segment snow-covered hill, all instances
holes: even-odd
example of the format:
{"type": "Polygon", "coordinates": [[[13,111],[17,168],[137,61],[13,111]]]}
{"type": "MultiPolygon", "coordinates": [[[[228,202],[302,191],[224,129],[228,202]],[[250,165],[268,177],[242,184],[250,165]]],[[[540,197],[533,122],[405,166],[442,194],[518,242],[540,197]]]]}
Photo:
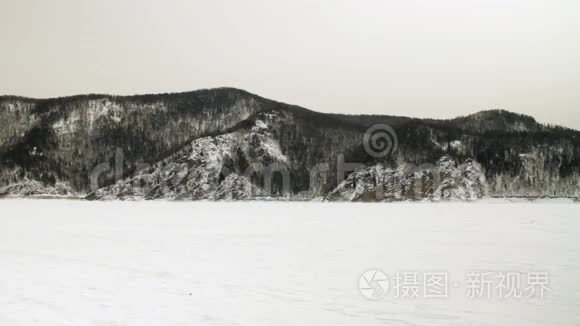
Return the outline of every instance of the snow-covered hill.
{"type": "Polygon", "coordinates": [[[349,115],[325,114],[270,100],[238,89],[222,88],[183,93],[120,97],[104,95],[91,95],[41,100],[13,97],[0,97],[0,196],[76,196],[97,199],[242,199],[267,198],[308,200],[323,199],[375,201],[428,198],[432,200],[451,199],[472,200],[483,196],[572,197],[580,193],[580,131],[541,125],[531,117],[500,110],[486,111],[450,120],[419,119],[393,116],[349,115]],[[396,145],[389,154],[379,158],[368,151],[365,137],[369,129],[383,125],[391,126],[396,145]],[[359,166],[358,172],[340,170],[345,166],[359,166]],[[373,190],[379,184],[385,184],[383,193],[373,190]]]}

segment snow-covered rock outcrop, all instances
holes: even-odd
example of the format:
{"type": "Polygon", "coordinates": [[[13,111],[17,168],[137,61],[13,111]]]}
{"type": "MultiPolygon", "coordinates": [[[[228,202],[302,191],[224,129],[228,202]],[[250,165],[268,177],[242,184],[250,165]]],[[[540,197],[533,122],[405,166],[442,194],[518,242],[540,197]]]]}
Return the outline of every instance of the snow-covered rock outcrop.
{"type": "Polygon", "coordinates": [[[201,199],[214,200],[224,199],[228,200],[262,198],[270,195],[259,182],[265,180],[264,170],[273,166],[284,167],[289,159],[282,153],[279,143],[272,136],[272,125],[279,117],[274,114],[260,114],[251,127],[213,137],[205,137],[195,140],[174,154],[152,166],[140,170],[132,177],[119,181],[112,185],[97,190],[88,195],[87,199],[156,199],[197,200],[201,199]]]}
{"type": "Polygon", "coordinates": [[[65,182],[59,181],[52,185],[39,181],[25,178],[19,181],[0,188],[0,197],[47,197],[70,198],[74,198],[78,196],[78,194],[71,186],[71,185],[65,182]]]}
{"type": "Polygon", "coordinates": [[[423,199],[440,200],[474,200],[485,196],[487,189],[485,175],[480,164],[471,159],[458,166],[454,160],[448,156],[444,156],[434,165],[426,164],[419,166],[404,164],[394,169],[387,168],[380,164],[353,172],[333,191],[324,198],[327,200],[372,201],[419,200],[423,199]]]}

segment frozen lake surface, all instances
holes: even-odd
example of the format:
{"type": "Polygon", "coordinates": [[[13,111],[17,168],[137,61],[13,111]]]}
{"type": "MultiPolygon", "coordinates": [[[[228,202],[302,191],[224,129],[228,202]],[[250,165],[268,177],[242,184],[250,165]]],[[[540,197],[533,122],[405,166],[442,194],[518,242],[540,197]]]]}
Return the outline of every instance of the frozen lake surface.
{"type": "Polygon", "coordinates": [[[20,326],[41,325],[101,326],[186,325],[426,325],[494,325],[580,325],[580,205],[560,202],[523,203],[383,204],[270,203],[92,202],[57,200],[2,200],[0,204],[0,325],[20,326]],[[525,276],[533,272],[549,273],[549,290],[543,298],[499,298],[494,285],[491,298],[469,298],[467,275],[474,272],[515,272],[522,277],[521,289],[525,287],[525,276]],[[395,294],[396,272],[419,275],[436,272],[448,276],[448,292],[445,298],[426,298],[421,285],[419,298],[401,298],[395,294]],[[385,298],[370,301],[359,292],[359,278],[363,272],[378,268],[388,276],[390,285],[385,298]]]}

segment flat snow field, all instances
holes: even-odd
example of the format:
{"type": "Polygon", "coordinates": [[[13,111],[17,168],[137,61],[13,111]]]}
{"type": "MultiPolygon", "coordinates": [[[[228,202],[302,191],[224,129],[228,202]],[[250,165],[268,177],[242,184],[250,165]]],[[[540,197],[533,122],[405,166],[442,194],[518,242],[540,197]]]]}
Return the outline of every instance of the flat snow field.
{"type": "Polygon", "coordinates": [[[59,325],[83,326],[258,325],[426,325],[508,325],[580,325],[580,205],[561,202],[511,203],[502,202],[433,204],[359,204],[260,202],[223,203],[199,202],[91,202],[68,200],[1,200],[0,208],[0,326],[59,325]],[[495,277],[502,271],[521,276],[521,284],[515,288],[524,292],[530,273],[549,275],[545,297],[524,298],[500,297],[495,277]],[[385,298],[378,300],[365,299],[358,287],[360,275],[370,269],[381,269],[390,280],[385,298]],[[434,298],[425,296],[423,282],[428,272],[447,276],[447,296],[434,298]],[[473,277],[486,271],[495,278],[490,297],[470,297],[476,288],[473,277]],[[404,290],[418,289],[418,298],[402,298],[404,290]],[[407,273],[408,279],[396,281],[396,272],[407,273]]]}

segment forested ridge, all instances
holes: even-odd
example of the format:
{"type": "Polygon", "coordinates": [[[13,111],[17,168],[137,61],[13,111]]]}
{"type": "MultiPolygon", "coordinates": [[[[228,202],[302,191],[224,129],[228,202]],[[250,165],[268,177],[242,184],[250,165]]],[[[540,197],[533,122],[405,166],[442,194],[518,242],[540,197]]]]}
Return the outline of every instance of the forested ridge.
{"type": "Polygon", "coordinates": [[[108,172],[99,176],[98,184],[101,188],[119,180],[113,167],[119,164],[118,152],[122,153],[122,177],[129,177],[142,163],[153,164],[167,158],[195,140],[249,128],[260,114],[275,113],[278,118],[273,122],[271,136],[288,160],[285,164],[290,172],[293,193],[305,192],[310,186],[310,170],[318,164],[328,163],[330,168],[318,195],[326,193],[338,186],[336,171],[339,156],[345,161],[370,166],[377,164],[395,168],[405,162],[415,164],[434,163],[443,156],[452,157],[459,164],[470,158],[482,165],[492,196],[574,196],[578,191],[580,168],[580,132],[562,127],[542,125],[532,117],[501,110],[490,110],[448,120],[422,119],[391,115],[350,115],[321,113],[267,99],[239,89],[219,88],[180,93],[130,96],[115,96],[94,94],[50,99],[33,99],[11,96],[0,96],[0,188],[21,189],[13,186],[25,180],[33,181],[48,187],[65,184],[68,190],[83,194],[90,191],[90,174],[98,166],[108,166],[108,172]],[[377,124],[391,125],[397,136],[397,151],[383,158],[374,158],[363,149],[363,137],[368,128],[377,124]]]}

